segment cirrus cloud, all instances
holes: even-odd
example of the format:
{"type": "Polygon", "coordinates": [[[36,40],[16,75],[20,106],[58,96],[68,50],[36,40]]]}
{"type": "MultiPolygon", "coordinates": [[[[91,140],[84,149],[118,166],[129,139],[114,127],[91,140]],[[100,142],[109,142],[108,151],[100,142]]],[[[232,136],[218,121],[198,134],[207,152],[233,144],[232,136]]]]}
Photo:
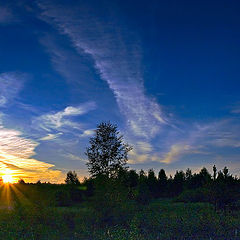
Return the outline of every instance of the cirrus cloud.
{"type": "MultiPolygon", "coordinates": [[[[134,135],[148,139],[154,137],[160,130],[162,125],[166,123],[161,107],[154,98],[147,96],[144,86],[144,82],[141,64],[141,51],[136,41],[131,42],[126,36],[129,35],[123,29],[115,26],[114,23],[116,19],[111,19],[112,24],[108,24],[98,17],[98,13],[91,15],[80,7],[74,8],[70,6],[62,6],[49,1],[39,1],[39,6],[43,11],[41,18],[47,22],[57,27],[62,33],[67,35],[71,39],[76,50],[81,54],[84,52],[93,58],[95,64],[95,68],[102,79],[106,81],[113,92],[121,112],[125,117],[129,128],[134,135]]],[[[135,35],[134,39],[137,39],[135,35]]]]}
{"type": "Polygon", "coordinates": [[[95,109],[97,105],[93,102],[86,102],[76,107],[70,106],[66,107],[64,110],[52,113],[44,114],[38,117],[33,120],[33,126],[35,126],[35,128],[40,128],[48,132],[59,130],[63,131],[64,129],[69,128],[81,129],[81,124],[78,123],[71,120],[70,118],[75,116],[79,116],[85,114],[90,111],[95,109]]]}
{"type": "Polygon", "coordinates": [[[0,174],[2,175],[7,172],[11,172],[15,180],[22,178],[26,180],[31,182],[39,180],[48,181],[50,180],[54,182],[62,181],[61,177],[61,171],[56,170],[52,169],[55,165],[41,161],[31,158],[35,153],[35,149],[38,145],[38,143],[34,141],[27,138],[23,137],[21,132],[11,129],[4,128],[3,126],[0,126],[0,174]]]}
{"type": "Polygon", "coordinates": [[[6,72],[0,74],[0,107],[4,107],[9,103],[13,101],[18,95],[19,93],[23,88],[24,81],[26,80],[27,76],[26,74],[15,72],[6,72]]]}

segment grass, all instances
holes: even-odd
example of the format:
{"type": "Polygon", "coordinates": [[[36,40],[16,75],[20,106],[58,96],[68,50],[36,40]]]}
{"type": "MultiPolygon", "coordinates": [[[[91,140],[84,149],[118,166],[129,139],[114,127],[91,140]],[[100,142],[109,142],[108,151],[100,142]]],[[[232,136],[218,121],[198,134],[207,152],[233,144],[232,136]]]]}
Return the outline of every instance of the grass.
{"type": "Polygon", "coordinates": [[[214,239],[219,240],[224,239],[233,240],[240,239],[240,213],[236,212],[230,215],[225,215],[220,213],[216,213],[210,204],[202,203],[177,203],[170,200],[156,200],[145,206],[129,205],[129,214],[123,222],[122,219],[114,219],[112,222],[105,224],[89,203],[85,203],[79,206],[71,207],[44,207],[35,204],[30,206],[18,205],[12,209],[0,208],[0,239],[16,239],[21,240],[25,239],[32,240],[38,239],[45,240],[49,239],[53,240],[58,239],[69,240],[73,239],[90,240],[100,239],[109,240],[153,240],[161,239],[165,240],[182,239],[209,239],[214,239]]]}

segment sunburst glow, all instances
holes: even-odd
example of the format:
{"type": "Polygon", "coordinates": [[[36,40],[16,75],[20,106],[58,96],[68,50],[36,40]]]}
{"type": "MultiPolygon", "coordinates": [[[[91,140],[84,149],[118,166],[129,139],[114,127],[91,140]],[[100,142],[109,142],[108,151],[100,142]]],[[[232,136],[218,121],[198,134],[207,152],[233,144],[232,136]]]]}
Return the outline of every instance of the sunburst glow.
{"type": "Polygon", "coordinates": [[[4,183],[13,183],[14,181],[13,177],[11,176],[13,175],[5,174],[7,175],[3,175],[2,178],[4,183]]]}

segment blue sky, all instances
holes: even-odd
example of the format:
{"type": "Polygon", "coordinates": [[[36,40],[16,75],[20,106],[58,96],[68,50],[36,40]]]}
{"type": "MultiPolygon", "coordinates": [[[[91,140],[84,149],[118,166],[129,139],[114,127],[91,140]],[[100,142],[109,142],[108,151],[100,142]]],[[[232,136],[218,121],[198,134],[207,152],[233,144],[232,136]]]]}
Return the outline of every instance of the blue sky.
{"type": "Polygon", "coordinates": [[[23,1],[4,1],[0,7],[0,173],[10,171],[15,178],[23,178],[27,181],[35,181],[39,179],[43,181],[61,182],[68,170],[76,170],[80,178],[87,175],[85,150],[97,124],[103,121],[110,121],[118,125],[127,142],[134,146],[129,158],[129,166],[137,170],[153,168],[157,171],[163,167],[170,175],[177,169],[185,169],[189,167],[196,171],[205,166],[211,169],[214,163],[219,170],[226,165],[235,176],[240,174],[240,98],[239,94],[240,86],[240,45],[240,18],[239,14],[240,4],[236,1],[102,1],[52,1],[42,0],[31,2],[23,1]]]}

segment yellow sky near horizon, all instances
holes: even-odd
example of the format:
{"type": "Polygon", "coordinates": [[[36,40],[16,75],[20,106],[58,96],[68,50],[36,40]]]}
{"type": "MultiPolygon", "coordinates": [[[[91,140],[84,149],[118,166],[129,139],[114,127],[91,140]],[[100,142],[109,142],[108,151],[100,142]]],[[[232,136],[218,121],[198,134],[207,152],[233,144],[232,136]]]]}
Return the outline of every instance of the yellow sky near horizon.
{"type": "Polygon", "coordinates": [[[58,183],[63,182],[64,177],[62,171],[54,169],[54,165],[41,161],[31,158],[35,155],[34,151],[38,144],[38,143],[30,139],[23,137],[21,132],[11,129],[7,129],[0,126],[0,176],[3,176],[9,173],[12,177],[14,182],[16,182],[20,179],[23,179],[27,182],[37,182],[39,179],[43,182],[47,182],[58,183]]]}

